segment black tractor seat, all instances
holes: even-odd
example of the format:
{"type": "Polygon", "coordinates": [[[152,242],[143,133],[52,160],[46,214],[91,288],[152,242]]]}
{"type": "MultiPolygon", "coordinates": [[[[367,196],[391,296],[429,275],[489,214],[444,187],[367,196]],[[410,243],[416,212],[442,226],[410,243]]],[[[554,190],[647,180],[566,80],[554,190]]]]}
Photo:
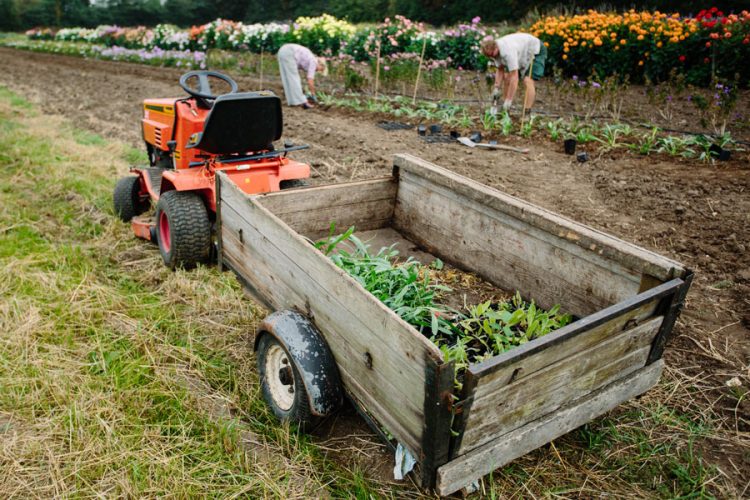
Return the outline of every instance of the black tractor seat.
{"type": "Polygon", "coordinates": [[[281,138],[283,127],[282,111],[280,98],[271,92],[247,92],[243,93],[233,93],[222,95],[215,99],[210,112],[204,123],[204,130],[188,144],[186,148],[196,148],[211,154],[226,155],[267,150],[272,147],[272,142],[281,138]]]}

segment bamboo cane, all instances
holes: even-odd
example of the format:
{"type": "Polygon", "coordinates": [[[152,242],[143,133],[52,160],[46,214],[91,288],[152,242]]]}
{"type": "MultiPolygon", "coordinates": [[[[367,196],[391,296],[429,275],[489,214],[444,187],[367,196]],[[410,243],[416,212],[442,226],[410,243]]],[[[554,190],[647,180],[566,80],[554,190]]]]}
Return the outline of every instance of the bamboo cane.
{"type": "Polygon", "coordinates": [[[259,90],[263,91],[263,81],[264,77],[263,68],[263,63],[264,49],[262,45],[261,47],[260,60],[260,88],[259,90]]]}
{"type": "Polygon", "coordinates": [[[380,60],[380,55],[381,43],[379,38],[376,44],[377,53],[376,54],[376,70],[375,81],[374,96],[377,97],[379,85],[380,60]]]}
{"type": "Polygon", "coordinates": [[[426,48],[427,39],[426,35],[423,41],[423,45],[419,62],[418,71],[416,78],[413,96],[412,104],[415,104],[416,100],[417,92],[420,79],[422,65],[426,48]]]}

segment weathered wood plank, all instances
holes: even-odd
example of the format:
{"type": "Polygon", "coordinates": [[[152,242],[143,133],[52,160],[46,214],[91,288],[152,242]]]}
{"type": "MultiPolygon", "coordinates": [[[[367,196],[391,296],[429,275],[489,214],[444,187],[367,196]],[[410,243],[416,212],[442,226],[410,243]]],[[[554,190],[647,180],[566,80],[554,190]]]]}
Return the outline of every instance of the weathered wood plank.
{"type": "Polygon", "coordinates": [[[399,401],[389,410],[401,420],[409,423],[405,425],[415,436],[421,427],[424,385],[410,382],[425,377],[418,370],[425,363],[413,362],[403,353],[394,352],[388,345],[373,345],[357,335],[351,335],[352,331],[366,332],[368,328],[356,319],[356,315],[320,286],[311,282],[304,270],[297,267],[293,261],[250,227],[242,223],[241,219],[232,208],[225,204],[224,208],[225,246],[227,258],[233,268],[244,276],[262,295],[271,297],[271,303],[278,309],[295,309],[306,311],[312,316],[324,335],[338,364],[343,371],[353,372],[354,376],[366,379],[363,383],[373,397],[387,400],[394,398],[399,401]],[[230,233],[239,221],[243,228],[244,245],[230,233]],[[373,368],[368,368],[364,355],[370,353],[373,368]],[[272,265],[266,260],[270,254],[276,261],[272,265]]]}
{"type": "Polygon", "coordinates": [[[291,229],[302,235],[312,239],[316,239],[329,234],[331,224],[335,223],[335,230],[337,234],[345,232],[348,228],[354,226],[357,232],[372,230],[388,226],[393,215],[394,205],[393,200],[386,200],[364,201],[354,205],[341,205],[307,211],[286,213],[279,216],[291,229]]]}
{"type": "Polygon", "coordinates": [[[335,223],[337,229],[340,233],[354,225],[358,231],[372,230],[388,226],[393,215],[397,185],[395,179],[390,177],[379,179],[332,185],[328,185],[293,191],[283,191],[261,195],[255,199],[294,230],[305,237],[316,239],[328,235],[331,223],[335,223]]]}
{"type": "MultiPolygon", "coordinates": [[[[542,350],[533,356],[522,358],[517,361],[509,363],[498,370],[479,377],[473,397],[477,399],[486,394],[491,394],[512,382],[524,379],[558,362],[563,361],[608,339],[622,334],[623,329],[630,323],[640,323],[653,314],[657,305],[658,301],[652,300],[631,311],[626,311],[604,323],[587,330],[558,344],[552,349],[542,350]]],[[[654,320],[649,320],[648,325],[654,320]]]]}
{"type": "Polygon", "coordinates": [[[503,212],[542,230],[574,243],[581,248],[618,263],[636,272],[653,276],[663,281],[684,276],[685,268],[677,262],[584,225],[578,223],[542,208],[501,192],[431,163],[408,154],[401,154],[394,157],[394,165],[403,171],[410,172],[447,188],[451,191],[464,195],[484,205],[503,212]]]}
{"type": "Polygon", "coordinates": [[[483,392],[478,390],[466,422],[463,438],[456,454],[461,455],[528,423],[554,411],[569,401],[577,399],[644,366],[654,338],[664,318],[658,317],[641,326],[625,331],[614,337],[542,369],[501,388],[483,392]]]}
{"type": "Polygon", "coordinates": [[[531,297],[545,309],[562,302],[564,309],[578,316],[584,316],[636,294],[640,285],[641,276],[630,273],[627,269],[592,255],[600,262],[594,263],[579,256],[582,250],[573,244],[544,232],[502,212],[482,205],[470,198],[453,192],[442,186],[405,171],[401,174],[393,225],[412,239],[448,262],[475,272],[504,289],[521,290],[524,296],[531,297]]]}
{"type": "Polygon", "coordinates": [[[437,492],[441,495],[448,495],[468,485],[475,480],[521,456],[565,434],[603,414],[625,401],[645,392],[658,382],[664,365],[663,360],[658,361],[580,399],[571,402],[558,411],[526,425],[498,439],[453,460],[438,469],[437,492]]]}
{"type": "Polygon", "coordinates": [[[275,215],[286,221],[284,214],[303,212],[303,213],[340,206],[354,206],[364,202],[383,201],[390,201],[393,206],[397,189],[397,182],[391,177],[385,178],[305,188],[304,190],[282,191],[260,195],[256,198],[261,204],[275,215]]]}

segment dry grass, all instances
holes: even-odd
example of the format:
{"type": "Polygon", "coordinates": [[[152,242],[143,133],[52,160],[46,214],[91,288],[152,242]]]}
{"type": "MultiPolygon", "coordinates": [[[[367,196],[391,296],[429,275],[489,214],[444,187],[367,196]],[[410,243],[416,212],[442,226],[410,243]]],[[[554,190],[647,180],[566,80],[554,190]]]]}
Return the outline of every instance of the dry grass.
{"type": "Polygon", "coordinates": [[[189,497],[194,496],[301,498],[339,496],[356,484],[364,492],[379,491],[358,475],[329,463],[309,440],[274,421],[260,399],[250,341],[260,312],[247,300],[233,277],[210,268],[174,273],[165,269],[155,248],[133,238],[128,227],[111,217],[110,194],[115,179],[127,171],[126,160],[139,157],[123,145],[72,129],[59,118],[41,115],[22,100],[0,89],[0,159],[4,166],[0,208],[0,396],[0,498],[45,498],[63,496],[189,497]]]}

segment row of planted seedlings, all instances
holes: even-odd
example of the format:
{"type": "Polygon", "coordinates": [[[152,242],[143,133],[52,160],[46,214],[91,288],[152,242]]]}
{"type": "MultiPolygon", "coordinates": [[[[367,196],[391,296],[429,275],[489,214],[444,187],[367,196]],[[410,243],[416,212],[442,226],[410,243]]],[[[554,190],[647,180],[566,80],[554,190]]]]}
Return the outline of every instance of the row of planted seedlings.
{"type": "Polygon", "coordinates": [[[732,137],[731,133],[725,130],[714,135],[702,134],[670,134],[656,126],[647,127],[622,123],[605,123],[573,117],[568,119],[535,114],[523,117],[512,117],[507,111],[493,115],[488,109],[477,109],[447,100],[439,101],[416,100],[403,96],[364,96],[360,94],[345,94],[339,97],[331,94],[320,93],[319,99],[320,105],[347,108],[355,111],[385,114],[405,121],[438,123],[466,134],[474,130],[481,130],[487,138],[516,137],[527,139],[541,135],[556,143],[572,140],[578,144],[594,146],[601,154],[621,150],[641,155],[661,154],[706,162],[710,162],[718,158],[726,159],[722,152],[730,150],[744,151],[732,137]]]}
{"type": "Polygon", "coordinates": [[[561,312],[559,304],[548,310],[538,307],[533,300],[526,301],[519,292],[510,293],[501,290],[473,275],[445,265],[438,259],[426,265],[411,257],[402,258],[395,244],[373,252],[367,243],[356,236],[353,227],[336,236],[333,223],[329,237],[316,242],[315,246],[379,300],[432,341],[441,351],[447,361],[454,361],[456,370],[456,387],[460,389],[465,371],[469,364],[484,360],[547,334],[570,323],[573,316],[561,312]],[[469,297],[480,300],[472,303],[469,297]]]}

